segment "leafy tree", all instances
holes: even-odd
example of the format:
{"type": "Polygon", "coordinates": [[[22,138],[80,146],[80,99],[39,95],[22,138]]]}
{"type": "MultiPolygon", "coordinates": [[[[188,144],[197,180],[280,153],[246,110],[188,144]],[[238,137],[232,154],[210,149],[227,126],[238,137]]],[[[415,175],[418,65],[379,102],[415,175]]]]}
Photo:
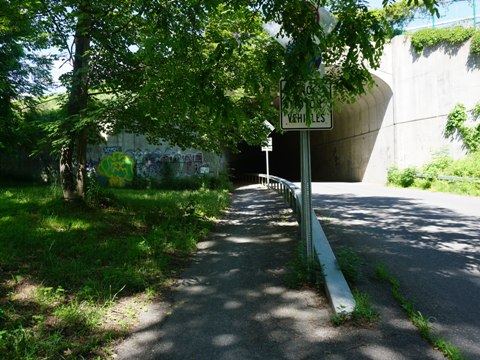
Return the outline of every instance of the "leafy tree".
{"type": "Polygon", "coordinates": [[[413,20],[417,12],[422,8],[422,4],[415,4],[406,0],[393,3],[392,4],[381,9],[375,9],[371,11],[377,18],[386,22],[390,28],[392,37],[402,33],[406,25],[413,20]]]}
{"type": "MultiPolygon", "coordinates": [[[[165,139],[184,147],[193,146],[216,150],[235,145],[242,140],[257,143],[264,138],[263,120],[274,116],[270,104],[278,89],[278,79],[286,78],[287,103],[296,108],[306,102],[319,111],[339,102],[351,101],[373,81],[369,69],[378,67],[384,42],[388,35],[388,27],[368,10],[365,2],[349,0],[326,0],[311,2],[304,0],[249,0],[211,1],[189,0],[180,1],[148,0],[36,0],[36,22],[47,28],[49,44],[65,52],[73,63],[73,71],[62,79],[68,90],[63,119],[51,128],[52,141],[59,146],[61,179],[65,200],[85,195],[86,172],[85,159],[88,138],[100,130],[113,131],[123,128],[147,134],[151,139],[165,139]],[[281,25],[281,34],[292,39],[286,52],[262,31],[262,23],[273,20],[281,25]],[[325,6],[338,18],[338,23],[329,34],[318,23],[313,6],[325,6]],[[303,90],[306,80],[311,84],[312,93],[304,94],[303,90]],[[317,70],[320,57],[327,70],[324,74],[317,70]],[[109,94],[99,101],[99,94],[109,94]]],[[[436,0],[424,0],[426,7],[434,11],[436,0]]],[[[16,0],[22,4],[30,4],[27,0],[16,0]]]]}
{"type": "Polygon", "coordinates": [[[144,5],[142,1],[113,1],[109,0],[93,2],[85,0],[41,0],[44,15],[48,20],[51,42],[62,51],[67,53],[73,64],[73,71],[62,79],[67,88],[67,98],[64,109],[65,117],[62,122],[55,127],[52,133],[60,150],[60,173],[64,199],[71,200],[78,196],[84,197],[86,188],[86,154],[89,132],[98,132],[100,112],[91,93],[113,82],[128,84],[127,87],[134,87],[135,83],[127,81],[133,79],[130,75],[132,51],[128,47],[133,44],[136,33],[137,20],[142,20],[141,10],[144,5]],[[73,44],[69,43],[69,38],[73,38],[73,44]],[[76,161],[76,169],[73,168],[76,161]]]}
{"type": "Polygon", "coordinates": [[[0,0],[0,49],[0,150],[9,151],[24,139],[23,132],[18,130],[23,126],[21,113],[22,108],[33,106],[35,96],[39,95],[50,85],[50,59],[44,56],[36,55],[34,51],[45,46],[47,40],[42,34],[42,27],[36,15],[38,5],[34,2],[17,0],[0,0]]]}
{"type": "Polygon", "coordinates": [[[262,29],[262,19],[245,6],[235,7],[223,4],[202,11],[191,5],[177,8],[167,19],[168,8],[159,8],[148,16],[148,23],[163,24],[161,29],[148,26],[141,29],[137,54],[141,59],[142,68],[139,72],[142,80],[140,87],[118,93],[110,108],[109,121],[121,119],[116,126],[136,132],[146,133],[152,142],[160,138],[184,147],[199,147],[209,150],[218,151],[227,146],[233,147],[240,141],[245,140],[252,143],[258,143],[266,137],[266,131],[262,124],[265,119],[276,117],[275,110],[270,104],[277,90],[280,71],[282,50],[262,29]]]}

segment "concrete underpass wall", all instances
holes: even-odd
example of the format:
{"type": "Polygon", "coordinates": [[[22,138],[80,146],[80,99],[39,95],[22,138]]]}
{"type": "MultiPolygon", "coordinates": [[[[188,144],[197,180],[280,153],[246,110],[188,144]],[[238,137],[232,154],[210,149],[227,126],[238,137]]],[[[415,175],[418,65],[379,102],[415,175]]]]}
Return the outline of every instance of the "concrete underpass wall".
{"type": "Polygon", "coordinates": [[[457,103],[462,103],[470,110],[480,99],[480,60],[472,58],[469,54],[469,42],[458,48],[439,48],[428,50],[422,55],[415,54],[407,37],[397,36],[385,49],[381,67],[373,73],[375,85],[368,94],[359,97],[354,104],[344,105],[340,112],[334,112],[334,129],[330,131],[320,131],[312,132],[312,178],[316,181],[354,181],[385,182],[388,167],[396,164],[400,167],[413,166],[421,166],[430,160],[435,152],[444,151],[455,157],[461,157],[463,153],[461,146],[458,142],[443,138],[443,132],[448,114],[457,103]]]}

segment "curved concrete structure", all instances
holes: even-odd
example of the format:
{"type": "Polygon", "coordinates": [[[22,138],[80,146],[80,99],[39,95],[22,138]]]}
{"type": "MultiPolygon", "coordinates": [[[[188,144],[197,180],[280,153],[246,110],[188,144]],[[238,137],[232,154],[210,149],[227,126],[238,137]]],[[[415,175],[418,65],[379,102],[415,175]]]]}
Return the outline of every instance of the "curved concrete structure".
{"type": "Polygon", "coordinates": [[[469,42],[457,47],[439,47],[428,49],[421,55],[415,54],[408,37],[397,36],[385,48],[381,67],[372,73],[376,84],[368,93],[358,98],[354,104],[344,105],[340,111],[334,113],[334,128],[330,131],[312,131],[312,177],[314,181],[352,181],[385,182],[387,169],[396,163],[399,167],[420,166],[430,161],[434,153],[443,152],[458,158],[464,155],[460,142],[445,139],[443,134],[448,114],[457,103],[463,103],[469,110],[480,101],[480,59],[471,56],[469,42]]]}

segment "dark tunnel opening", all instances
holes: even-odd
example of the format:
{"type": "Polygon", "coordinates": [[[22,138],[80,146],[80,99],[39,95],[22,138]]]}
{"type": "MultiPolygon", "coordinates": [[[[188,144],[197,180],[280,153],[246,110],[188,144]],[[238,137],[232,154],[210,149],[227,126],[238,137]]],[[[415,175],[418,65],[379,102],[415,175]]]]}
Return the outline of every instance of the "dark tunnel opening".
{"type": "MultiPolygon", "coordinates": [[[[269,162],[270,174],[284,178],[293,181],[300,181],[300,149],[299,132],[286,132],[282,134],[276,133],[272,134],[273,151],[269,152],[269,162]]],[[[229,159],[230,173],[235,181],[242,180],[245,174],[252,173],[266,173],[266,156],[259,145],[253,146],[246,144],[242,144],[239,148],[239,152],[230,154],[229,159]]]]}

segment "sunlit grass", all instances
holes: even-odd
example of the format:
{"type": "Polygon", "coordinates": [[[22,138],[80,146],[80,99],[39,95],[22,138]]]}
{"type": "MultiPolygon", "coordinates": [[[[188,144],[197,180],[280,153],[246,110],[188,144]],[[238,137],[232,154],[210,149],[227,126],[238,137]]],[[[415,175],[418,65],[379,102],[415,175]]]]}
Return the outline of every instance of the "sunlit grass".
{"type": "Polygon", "coordinates": [[[215,219],[229,202],[229,192],[206,190],[178,192],[171,191],[118,189],[114,191],[114,205],[106,207],[90,207],[81,202],[65,203],[59,197],[58,188],[31,186],[0,188],[0,353],[10,359],[64,358],[69,359],[100,356],[107,357],[105,344],[123,335],[132,323],[140,305],[156,296],[171,280],[185,264],[188,256],[208,233],[215,219]]]}

